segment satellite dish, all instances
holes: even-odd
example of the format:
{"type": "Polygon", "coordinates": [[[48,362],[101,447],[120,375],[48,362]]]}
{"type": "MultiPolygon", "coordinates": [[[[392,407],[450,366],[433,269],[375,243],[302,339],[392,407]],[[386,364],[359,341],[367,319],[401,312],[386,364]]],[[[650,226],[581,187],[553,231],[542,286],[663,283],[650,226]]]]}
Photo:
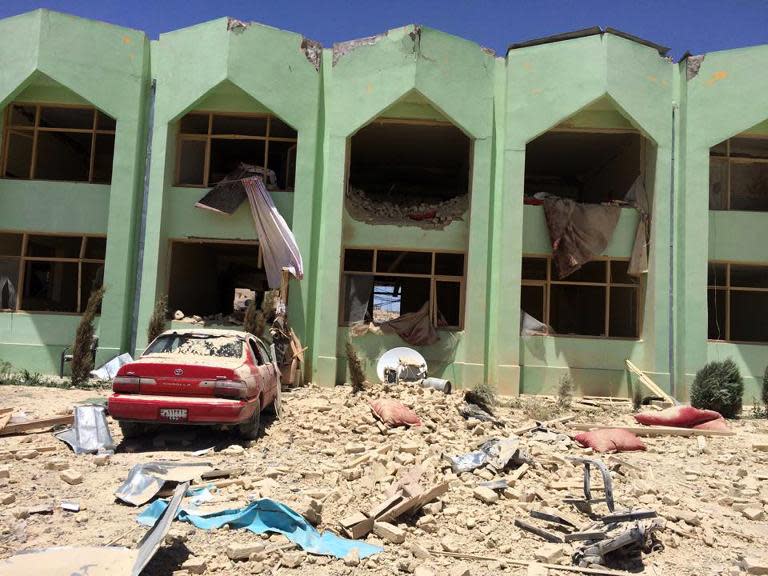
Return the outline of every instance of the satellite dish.
{"type": "Polygon", "coordinates": [[[396,347],[385,352],[379,359],[377,365],[377,373],[378,377],[381,382],[385,382],[385,370],[390,369],[397,370],[402,364],[401,360],[407,360],[409,364],[416,364],[423,367],[423,374],[422,378],[426,376],[427,366],[426,361],[420,353],[412,349],[405,347],[396,347]]]}

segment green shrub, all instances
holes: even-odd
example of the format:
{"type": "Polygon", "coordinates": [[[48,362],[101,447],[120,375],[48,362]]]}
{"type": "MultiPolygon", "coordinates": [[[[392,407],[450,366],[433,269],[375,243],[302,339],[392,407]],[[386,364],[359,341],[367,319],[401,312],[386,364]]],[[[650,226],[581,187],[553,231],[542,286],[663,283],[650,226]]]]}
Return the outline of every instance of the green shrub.
{"type": "Polygon", "coordinates": [[[167,295],[162,295],[157,300],[154,306],[147,330],[147,342],[150,343],[156,339],[165,329],[167,315],[168,309],[167,310],[168,299],[167,295]]]}
{"type": "Polygon", "coordinates": [[[73,385],[80,386],[86,383],[94,366],[93,358],[91,350],[94,333],[93,322],[98,311],[106,288],[102,286],[94,290],[91,294],[77,329],[72,349],[71,378],[73,385]]]}
{"type": "Polygon", "coordinates": [[[566,373],[560,378],[557,397],[557,406],[560,411],[565,411],[570,410],[572,404],[574,389],[573,382],[570,373],[566,373]]]}
{"type": "Polygon", "coordinates": [[[496,390],[494,385],[488,382],[481,382],[476,384],[475,384],[471,390],[465,390],[464,397],[465,401],[474,404],[478,406],[493,416],[493,407],[498,404],[498,400],[496,390]]]}
{"type": "Polygon", "coordinates": [[[742,411],[742,397],[744,390],[743,380],[736,364],[729,358],[722,362],[712,362],[706,365],[697,373],[691,388],[691,405],[697,408],[715,410],[727,418],[734,418],[742,411]]]}
{"type": "Polygon", "coordinates": [[[348,337],[346,344],[346,349],[347,361],[353,392],[357,393],[363,391],[365,387],[366,379],[363,363],[356,349],[352,343],[350,338],[348,337]]]}
{"type": "Polygon", "coordinates": [[[762,401],[765,406],[768,407],[768,366],[766,366],[762,383],[762,401]]]}

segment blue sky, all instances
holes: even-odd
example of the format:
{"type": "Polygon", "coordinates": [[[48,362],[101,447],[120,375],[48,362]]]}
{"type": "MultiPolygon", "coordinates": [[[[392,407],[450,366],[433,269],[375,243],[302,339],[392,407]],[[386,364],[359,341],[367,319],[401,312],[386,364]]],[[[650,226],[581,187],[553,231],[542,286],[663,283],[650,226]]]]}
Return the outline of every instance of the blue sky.
{"type": "Polygon", "coordinates": [[[592,26],[611,26],[672,48],[670,54],[677,59],[687,50],[697,53],[768,43],[768,0],[612,0],[423,0],[334,0],[325,2],[302,0],[258,1],[250,0],[22,0],[0,0],[0,18],[43,7],[143,30],[153,39],[162,33],[222,16],[255,21],[298,32],[327,46],[334,42],[358,38],[410,23],[418,23],[467,38],[503,54],[510,43],[592,26]]]}

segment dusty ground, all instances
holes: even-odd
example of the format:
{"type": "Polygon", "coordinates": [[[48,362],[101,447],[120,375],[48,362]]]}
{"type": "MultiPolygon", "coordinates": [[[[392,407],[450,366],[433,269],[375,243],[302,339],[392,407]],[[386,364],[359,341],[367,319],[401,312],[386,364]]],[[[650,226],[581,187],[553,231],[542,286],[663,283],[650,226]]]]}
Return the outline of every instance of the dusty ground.
{"type": "MultiPolygon", "coordinates": [[[[522,436],[535,464],[495,504],[486,504],[472,496],[476,483],[495,477],[488,469],[455,477],[441,460],[441,454],[456,455],[475,449],[484,438],[509,434],[514,428],[530,423],[518,400],[504,400],[498,412],[506,428],[465,420],[458,413],[460,394],[448,396],[403,385],[388,391],[377,385],[361,396],[353,396],[345,386],[334,389],[303,388],[283,394],[285,412],[281,420],[265,419],[262,438],[242,449],[221,450],[240,443],[234,435],[201,428],[178,429],[139,441],[123,439],[115,422],[109,424],[118,449],[105,466],[97,466],[93,456],[77,456],[48,432],[0,438],[0,468],[8,466],[10,479],[0,479],[0,494],[15,496],[14,502],[0,505],[0,559],[22,549],[58,545],[135,544],[145,530],[135,522],[139,510],[115,501],[113,494],[133,464],[159,459],[208,461],[220,467],[243,467],[242,484],[221,489],[217,498],[234,506],[246,504],[248,496],[266,496],[298,507],[309,495],[323,501],[321,529],[337,529],[339,519],[380,502],[387,487],[415,464],[422,463],[427,470],[424,485],[451,479],[451,487],[438,504],[396,523],[407,532],[404,544],[390,544],[371,534],[367,541],[384,545],[385,551],[352,567],[339,560],[301,554],[298,568],[279,567],[283,575],[389,574],[412,573],[452,574],[461,565],[473,575],[527,573],[509,561],[530,561],[545,542],[513,525],[516,517],[540,524],[528,517],[530,507],[544,505],[579,514],[560,501],[567,495],[578,495],[583,471],[563,459],[568,455],[588,455],[566,436],[574,431],[565,424],[552,433],[533,433],[522,436]],[[399,398],[421,416],[425,426],[381,432],[372,417],[366,400],[381,396],[399,398]],[[498,561],[462,560],[435,555],[426,558],[413,544],[429,550],[450,550],[502,559],[498,561]],[[84,474],[83,483],[69,486],[51,466],[61,461],[84,474]],[[11,451],[38,447],[55,447],[19,461],[11,451]],[[62,499],[77,500],[85,509],[78,513],[64,512],[58,507],[62,499]],[[350,468],[360,449],[379,452],[371,461],[350,468]],[[54,514],[25,515],[30,507],[55,504],[54,514]],[[213,455],[195,458],[184,453],[216,445],[213,455]]],[[[666,547],[643,558],[642,574],[687,575],[738,574],[743,556],[768,557],[768,454],[751,445],[768,440],[768,420],[733,421],[736,436],[707,438],[704,445],[695,438],[665,437],[645,439],[649,451],[602,457],[605,461],[626,463],[613,473],[615,496],[620,507],[653,508],[668,521],[660,538],[666,547]],[[757,521],[746,518],[746,513],[763,517],[757,521]]],[[[243,530],[206,532],[176,521],[165,545],[143,573],[151,575],[187,574],[179,568],[189,557],[205,560],[204,574],[242,574],[271,573],[283,552],[271,552],[261,559],[233,563],[224,553],[229,542],[258,542],[261,538],[243,530]]],[[[109,394],[102,392],[18,387],[1,387],[0,407],[14,407],[32,417],[52,416],[90,398],[109,394]]],[[[604,409],[573,404],[578,423],[633,423],[629,408],[604,409]]],[[[286,543],[283,536],[271,536],[269,546],[286,543]]],[[[569,564],[571,543],[560,563],[569,564]]]]}

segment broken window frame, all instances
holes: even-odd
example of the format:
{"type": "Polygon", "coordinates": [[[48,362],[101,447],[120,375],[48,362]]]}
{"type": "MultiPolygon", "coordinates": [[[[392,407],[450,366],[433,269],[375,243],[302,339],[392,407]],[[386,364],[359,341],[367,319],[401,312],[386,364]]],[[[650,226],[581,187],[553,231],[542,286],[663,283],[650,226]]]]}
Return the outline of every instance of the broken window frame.
{"type": "MultiPolygon", "coordinates": [[[[168,244],[167,261],[165,277],[165,294],[170,294],[171,282],[172,261],[174,244],[217,244],[236,245],[255,246],[258,252],[256,265],[258,269],[264,270],[263,250],[258,240],[235,240],[215,238],[190,237],[184,238],[172,238],[168,240],[168,244]]],[[[287,291],[286,293],[286,302],[287,300],[287,291]]]]}
{"type": "Polygon", "coordinates": [[[383,277],[421,278],[430,280],[429,306],[430,312],[430,318],[434,326],[441,330],[452,331],[464,331],[465,317],[466,282],[468,260],[466,251],[457,250],[427,250],[384,247],[368,247],[348,246],[342,252],[342,259],[340,289],[340,301],[338,323],[339,327],[348,327],[355,323],[344,321],[345,309],[346,279],[348,275],[383,277]],[[410,252],[431,254],[431,262],[430,273],[407,273],[383,271],[377,271],[378,252],[410,252]],[[438,325],[438,313],[436,293],[436,286],[438,282],[450,282],[460,285],[459,318],[459,325],[455,326],[451,325],[442,326],[438,325]],[[439,274],[435,273],[436,259],[439,254],[458,254],[463,256],[464,266],[461,276],[439,274]],[[373,251],[371,271],[345,270],[344,265],[346,250],[373,251]]]}
{"type": "Polygon", "coordinates": [[[0,258],[10,260],[18,260],[18,283],[16,293],[16,308],[0,308],[0,313],[9,312],[15,313],[36,314],[81,315],[87,303],[87,298],[82,298],[83,264],[98,264],[105,265],[105,259],[93,258],[86,257],[86,245],[89,239],[106,239],[107,235],[95,235],[63,234],[43,232],[22,232],[1,230],[3,234],[17,235],[22,237],[21,250],[19,255],[0,255],[0,258]],[[23,305],[23,300],[26,289],[25,281],[27,262],[62,263],[77,264],[77,311],[37,310],[24,310],[23,305]],[[78,257],[65,257],[31,256],[27,255],[29,244],[29,237],[39,237],[80,238],[80,247],[78,257]]]}
{"type": "MultiPolygon", "coordinates": [[[[632,284],[612,281],[611,276],[611,262],[629,262],[629,258],[620,258],[602,257],[596,258],[592,261],[605,262],[605,280],[601,282],[574,281],[566,279],[558,280],[553,273],[553,259],[551,255],[541,254],[523,254],[522,259],[537,259],[546,260],[546,279],[527,279],[522,277],[522,260],[521,264],[521,286],[529,286],[540,287],[543,291],[543,298],[544,318],[535,318],[550,327],[551,297],[551,286],[556,285],[585,286],[600,287],[604,288],[605,308],[604,328],[602,335],[574,334],[559,334],[555,332],[547,335],[557,337],[623,340],[641,340],[642,328],[642,286],[640,282],[632,284]],[[637,328],[636,336],[610,336],[610,300],[611,288],[631,288],[636,290],[635,324],[637,328]]],[[[528,311],[521,308],[524,312],[529,313],[528,311]]]]}
{"type": "MultiPolygon", "coordinates": [[[[717,292],[719,291],[725,294],[725,305],[724,338],[711,338],[708,332],[707,339],[709,342],[718,343],[726,342],[740,344],[748,344],[755,345],[768,344],[768,340],[736,340],[731,338],[731,295],[733,292],[750,293],[768,293],[768,287],[757,287],[735,286],[731,285],[731,266],[746,267],[750,267],[763,269],[768,273],[768,264],[759,264],[720,260],[708,260],[708,274],[710,265],[720,265],[725,266],[725,285],[710,284],[709,277],[707,281],[707,300],[711,291],[717,292]]],[[[707,308],[707,319],[709,324],[709,305],[707,308]]]]}
{"type": "MultiPolygon", "coordinates": [[[[43,180],[36,177],[38,158],[37,150],[40,133],[68,133],[91,134],[91,139],[88,180],[47,180],[53,182],[72,182],[111,185],[112,174],[109,181],[94,181],[97,135],[116,135],[116,128],[112,130],[98,128],[99,115],[105,116],[111,120],[115,120],[95,107],[86,105],[21,102],[14,101],[7,105],[4,112],[3,139],[3,146],[0,170],[0,175],[3,179],[22,180],[43,180]],[[29,174],[27,178],[11,177],[6,175],[9,154],[11,132],[31,134],[32,138],[32,149],[29,174]],[[55,128],[40,126],[41,111],[46,108],[59,109],[65,108],[70,109],[88,110],[93,112],[93,119],[91,128],[55,128]],[[32,126],[11,125],[12,113],[13,106],[35,107],[35,120],[32,126]]],[[[114,145],[113,147],[112,163],[114,161],[114,145]]]]}
{"type": "Polygon", "coordinates": [[[192,188],[211,188],[210,177],[211,147],[212,140],[247,140],[264,142],[264,156],[260,165],[255,157],[252,161],[242,160],[247,164],[251,164],[269,170],[269,142],[282,142],[293,143],[288,152],[287,165],[285,177],[286,186],[284,190],[279,189],[274,191],[291,192],[295,191],[296,169],[296,159],[298,140],[298,132],[296,138],[291,138],[279,136],[271,136],[271,124],[275,115],[267,113],[253,113],[219,112],[200,110],[193,110],[184,115],[178,122],[179,128],[177,136],[175,176],[174,182],[176,187],[192,188]],[[183,144],[186,141],[205,142],[203,174],[203,184],[181,183],[181,160],[183,144]],[[266,118],[265,135],[229,134],[213,134],[214,117],[249,118],[266,118]],[[191,115],[207,116],[207,133],[183,132],[181,126],[183,118],[191,115]],[[293,180],[293,188],[287,185],[293,180]]]}
{"type": "Polygon", "coordinates": [[[744,133],[732,137],[725,140],[725,154],[718,153],[716,149],[721,143],[710,148],[709,159],[709,166],[710,174],[714,163],[720,162],[725,163],[726,168],[725,187],[725,208],[713,208],[711,204],[711,181],[709,184],[709,211],[731,211],[768,212],[768,210],[737,208],[732,208],[732,165],[737,164],[768,164],[768,156],[762,158],[758,157],[734,156],[731,155],[731,141],[735,138],[744,139],[767,140],[768,136],[744,133]]]}

